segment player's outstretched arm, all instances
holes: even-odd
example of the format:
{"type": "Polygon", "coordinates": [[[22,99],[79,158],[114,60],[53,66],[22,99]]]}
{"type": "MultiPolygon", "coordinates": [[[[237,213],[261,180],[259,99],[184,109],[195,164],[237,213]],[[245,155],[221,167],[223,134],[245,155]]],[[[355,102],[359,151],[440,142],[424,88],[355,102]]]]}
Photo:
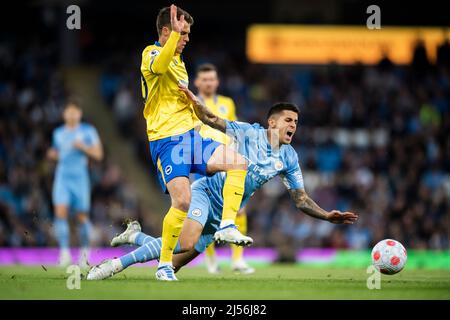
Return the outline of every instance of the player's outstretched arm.
{"type": "Polygon", "coordinates": [[[290,189],[289,192],[291,196],[295,203],[296,207],[308,215],[315,218],[328,221],[332,223],[339,224],[352,224],[358,219],[358,215],[351,212],[341,212],[337,210],[333,210],[329,212],[319,207],[307,194],[304,189],[290,189]]]}
{"type": "Polygon", "coordinates": [[[151,72],[157,74],[161,74],[165,73],[168,69],[169,65],[172,60],[176,50],[177,44],[180,38],[185,22],[184,15],[181,15],[179,21],[177,18],[177,8],[175,5],[171,5],[170,11],[171,19],[171,30],[172,30],[168,39],[164,46],[156,56],[154,56],[150,62],[149,67],[151,72]]]}
{"type": "Polygon", "coordinates": [[[180,90],[184,92],[191,103],[193,104],[194,110],[198,118],[205,124],[210,126],[215,129],[225,132],[226,130],[226,123],[224,119],[217,116],[207,107],[185,86],[179,85],[180,90]]]}

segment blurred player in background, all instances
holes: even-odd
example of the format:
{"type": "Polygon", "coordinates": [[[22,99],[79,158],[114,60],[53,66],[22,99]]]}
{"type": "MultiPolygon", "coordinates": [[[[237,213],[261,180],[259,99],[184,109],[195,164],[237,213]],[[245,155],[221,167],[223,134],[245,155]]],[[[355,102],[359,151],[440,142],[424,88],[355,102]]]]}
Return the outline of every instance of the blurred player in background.
{"type": "Polygon", "coordinates": [[[79,235],[80,249],[79,265],[83,268],[89,268],[88,262],[91,227],[88,215],[90,208],[90,186],[88,164],[88,157],[101,162],[103,158],[103,148],[96,129],[89,124],[81,122],[82,111],[78,102],[72,100],[66,103],[63,113],[64,124],[53,131],[52,146],[47,153],[48,158],[57,162],[54,179],[52,195],[55,213],[54,228],[55,235],[59,245],[60,251],[59,262],[60,266],[67,266],[73,263],[69,249],[70,245],[70,234],[68,217],[71,212],[76,213],[79,225],[79,235]]]}
{"type": "Polygon", "coordinates": [[[158,14],[156,23],[159,39],[155,44],[147,46],[142,53],[141,76],[142,92],[145,104],[143,113],[147,124],[147,132],[153,164],[157,167],[158,178],[164,193],[169,193],[171,200],[171,206],[163,221],[161,255],[158,269],[155,276],[158,280],[169,281],[177,281],[173,270],[172,261],[173,253],[190,205],[191,195],[189,176],[191,172],[210,175],[220,171],[226,171],[227,175],[223,190],[224,197],[223,218],[220,228],[215,235],[218,240],[245,245],[251,244],[253,240],[249,237],[242,235],[236,228],[235,219],[241,204],[247,170],[246,160],[233,150],[211,139],[203,139],[195,129],[196,118],[191,103],[179,89],[177,85],[187,86],[189,81],[184,61],[181,54],[188,42],[193,18],[185,11],[173,5],[162,9],[158,14]]]}
{"type": "MultiPolygon", "coordinates": [[[[234,102],[231,98],[217,94],[217,90],[219,86],[219,79],[216,67],[212,64],[207,63],[201,65],[197,68],[196,77],[194,84],[198,91],[198,97],[213,113],[222,118],[229,121],[233,121],[237,120],[235,106],[234,102]]],[[[232,271],[247,274],[253,273],[255,270],[246,263],[243,257],[244,247],[231,244],[232,256],[232,271]]],[[[221,143],[228,145],[232,142],[229,136],[200,122],[201,126],[200,133],[201,137],[210,138],[221,143]]],[[[205,260],[208,272],[213,274],[221,272],[220,270],[216,256],[214,242],[205,250],[205,260]]],[[[235,223],[243,235],[247,234],[247,219],[245,207],[238,212],[235,223]]],[[[193,175],[194,181],[202,177],[198,174],[193,175]]]]}

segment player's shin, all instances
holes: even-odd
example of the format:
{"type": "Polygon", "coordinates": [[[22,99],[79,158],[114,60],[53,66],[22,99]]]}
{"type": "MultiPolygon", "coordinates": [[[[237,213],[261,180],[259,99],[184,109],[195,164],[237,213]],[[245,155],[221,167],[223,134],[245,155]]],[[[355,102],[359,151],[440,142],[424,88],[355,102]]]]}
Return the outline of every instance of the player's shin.
{"type": "Polygon", "coordinates": [[[54,232],[60,249],[59,260],[59,266],[65,267],[71,264],[72,260],[71,255],[69,249],[69,245],[70,233],[68,221],[64,218],[60,218],[56,217],[54,221],[54,232]]]}
{"type": "Polygon", "coordinates": [[[223,199],[224,197],[223,208],[222,221],[220,226],[221,228],[231,224],[235,224],[236,216],[241,204],[244,192],[245,181],[247,173],[247,170],[228,170],[223,189],[223,199]]]}
{"type": "Polygon", "coordinates": [[[205,255],[210,258],[215,257],[215,247],[214,243],[212,243],[206,248],[205,253],[205,255]]]}
{"type": "Polygon", "coordinates": [[[205,253],[205,262],[208,272],[212,274],[215,274],[220,272],[220,270],[216,256],[215,247],[214,242],[213,242],[206,248],[205,253]]]}
{"type": "Polygon", "coordinates": [[[61,250],[68,250],[69,248],[69,227],[67,219],[61,218],[55,218],[54,225],[54,230],[57,241],[61,250]]]}
{"type": "Polygon", "coordinates": [[[85,268],[89,266],[88,261],[89,256],[90,238],[92,226],[89,220],[86,220],[79,224],[79,237],[81,248],[80,252],[79,263],[81,267],[85,268]]]}
{"type": "Polygon", "coordinates": [[[184,221],[187,215],[187,212],[171,207],[165,217],[163,222],[162,239],[162,243],[160,261],[160,266],[165,265],[172,265],[173,252],[175,248],[180,234],[183,226],[184,221]]]}
{"type": "MultiPolygon", "coordinates": [[[[155,259],[159,259],[161,254],[162,240],[160,236],[159,238],[155,238],[151,241],[147,242],[140,247],[133,251],[117,259],[114,259],[113,262],[117,267],[118,271],[121,271],[126,268],[134,264],[139,263],[144,263],[155,259]],[[120,261],[120,265],[116,260],[120,261]]],[[[174,250],[174,254],[181,252],[181,248],[179,243],[177,243],[174,250]]]]}

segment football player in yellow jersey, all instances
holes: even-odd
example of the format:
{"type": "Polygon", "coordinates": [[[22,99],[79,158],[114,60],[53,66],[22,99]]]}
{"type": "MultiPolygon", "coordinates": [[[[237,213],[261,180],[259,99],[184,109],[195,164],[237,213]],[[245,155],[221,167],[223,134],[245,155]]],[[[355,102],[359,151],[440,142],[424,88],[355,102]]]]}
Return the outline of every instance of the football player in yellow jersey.
{"type": "Polygon", "coordinates": [[[177,280],[173,271],[172,259],[174,249],[190,245],[178,240],[182,228],[186,229],[185,235],[191,230],[201,229],[202,225],[191,219],[186,219],[191,199],[189,176],[191,172],[209,175],[222,171],[226,171],[226,178],[223,190],[224,201],[222,221],[219,229],[214,235],[215,241],[223,241],[243,245],[251,244],[253,240],[239,232],[235,224],[235,219],[242,200],[247,169],[246,160],[232,149],[211,139],[203,139],[195,129],[196,118],[192,104],[179,89],[179,85],[188,86],[188,75],[181,54],[189,40],[190,29],[194,19],[185,11],[172,5],[159,10],[156,23],[159,39],[154,45],[147,46],[142,53],[141,74],[142,91],[145,103],[143,114],[147,123],[147,131],[152,159],[157,169],[158,178],[164,192],[171,196],[171,206],[163,221],[161,255],[156,277],[158,280],[171,281],[177,280]]]}
{"type": "MultiPolygon", "coordinates": [[[[231,121],[237,120],[235,106],[234,102],[231,98],[217,94],[217,90],[219,86],[219,79],[216,67],[212,64],[206,63],[201,65],[197,68],[196,77],[194,84],[198,91],[198,97],[213,113],[222,118],[231,121]]],[[[232,256],[232,270],[237,273],[248,274],[252,273],[256,270],[249,266],[243,258],[244,247],[231,244],[232,256]]],[[[207,125],[202,124],[200,131],[200,135],[228,145],[231,143],[230,138],[226,134],[207,125]]],[[[214,242],[205,250],[205,261],[209,273],[219,273],[220,271],[216,256],[214,242]]],[[[244,207],[238,213],[236,219],[236,224],[241,233],[246,234],[247,230],[247,216],[244,207]]],[[[196,174],[194,180],[202,176],[196,174]]]]}

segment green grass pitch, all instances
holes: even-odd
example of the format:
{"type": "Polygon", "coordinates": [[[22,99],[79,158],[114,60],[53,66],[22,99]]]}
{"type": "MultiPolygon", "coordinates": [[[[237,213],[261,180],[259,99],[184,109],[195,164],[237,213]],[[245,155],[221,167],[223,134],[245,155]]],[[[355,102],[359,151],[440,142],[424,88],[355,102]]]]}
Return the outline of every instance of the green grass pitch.
{"type": "Polygon", "coordinates": [[[64,270],[54,267],[30,267],[20,266],[0,267],[0,299],[224,299],[228,300],[239,299],[450,299],[450,270],[404,270],[397,275],[381,277],[381,289],[369,290],[366,285],[368,275],[365,269],[344,269],[320,267],[309,267],[298,265],[271,265],[257,268],[256,273],[252,275],[237,275],[226,269],[221,275],[209,275],[203,267],[183,268],[178,274],[179,282],[165,283],[159,282],[154,279],[155,268],[132,267],[110,279],[99,281],[90,281],[82,280],[80,289],[69,290],[66,286],[67,275],[64,270]]]}

